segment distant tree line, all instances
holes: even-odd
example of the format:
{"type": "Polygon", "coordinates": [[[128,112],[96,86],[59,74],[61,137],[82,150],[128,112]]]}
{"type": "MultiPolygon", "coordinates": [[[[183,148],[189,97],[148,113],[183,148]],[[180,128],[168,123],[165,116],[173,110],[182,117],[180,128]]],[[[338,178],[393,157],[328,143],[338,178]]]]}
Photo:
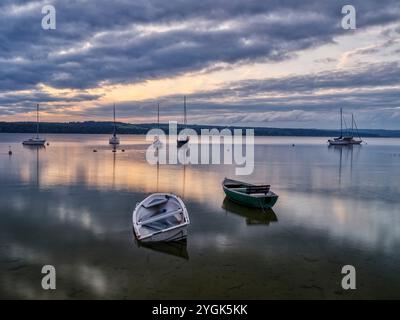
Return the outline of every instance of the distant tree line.
{"type": "MultiPolygon", "coordinates": [[[[84,122],[74,122],[62,123],[44,122],[40,124],[40,133],[55,133],[66,134],[70,133],[89,134],[112,134],[114,126],[113,122],[103,122],[88,121],[84,122]]],[[[340,135],[339,130],[306,129],[288,128],[277,128],[255,127],[255,136],[296,136],[331,137],[340,135]]],[[[0,133],[36,133],[36,122],[0,122],[0,133]]],[[[119,122],[116,124],[118,134],[146,134],[149,130],[157,127],[156,123],[142,124],[132,124],[119,122]]],[[[400,130],[360,129],[359,131],[361,136],[366,137],[400,137],[400,130]]],[[[199,125],[186,125],[200,134],[201,129],[210,129],[215,128],[220,130],[224,128],[233,129],[245,129],[242,127],[231,127],[199,125]]],[[[168,124],[160,124],[160,128],[168,134],[168,124]]],[[[178,130],[184,129],[182,125],[178,125],[178,130]]]]}

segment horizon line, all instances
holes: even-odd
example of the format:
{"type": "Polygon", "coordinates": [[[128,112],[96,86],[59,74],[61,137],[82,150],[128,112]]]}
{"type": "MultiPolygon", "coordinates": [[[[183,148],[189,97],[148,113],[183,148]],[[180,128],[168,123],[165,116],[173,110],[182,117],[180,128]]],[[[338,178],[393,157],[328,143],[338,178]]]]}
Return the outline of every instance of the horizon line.
{"type": "MultiPolygon", "coordinates": [[[[199,127],[203,126],[205,127],[228,128],[255,129],[275,129],[298,130],[304,130],[327,131],[340,131],[340,128],[333,128],[329,129],[325,128],[309,128],[287,127],[254,126],[230,125],[201,124],[186,123],[187,126],[194,126],[199,127]]],[[[93,123],[97,123],[114,124],[114,121],[105,121],[87,120],[82,121],[56,122],[48,121],[44,122],[40,122],[40,124],[56,124],[61,125],[76,124],[93,123]]],[[[372,129],[364,128],[359,128],[358,131],[376,131],[399,132],[400,129],[390,129],[376,128],[372,129]]],[[[143,126],[156,125],[158,124],[154,122],[134,123],[117,121],[116,124],[122,124],[143,126]]],[[[36,124],[36,121],[0,121],[0,124],[36,124]]],[[[168,121],[167,123],[163,122],[158,125],[168,126],[169,125],[168,121]]],[[[178,126],[186,126],[178,122],[178,126]]],[[[348,127],[347,130],[351,130],[348,127]]]]}

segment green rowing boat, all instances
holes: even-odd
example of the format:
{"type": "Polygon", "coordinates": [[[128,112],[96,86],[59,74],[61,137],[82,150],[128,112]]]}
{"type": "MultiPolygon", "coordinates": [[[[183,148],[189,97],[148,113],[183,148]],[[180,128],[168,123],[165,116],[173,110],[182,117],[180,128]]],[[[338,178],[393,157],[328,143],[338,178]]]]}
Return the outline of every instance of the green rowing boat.
{"type": "Polygon", "coordinates": [[[222,184],[224,192],[228,198],[232,201],[246,206],[258,208],[272,208],[278,200],[278,195],[271,191],[270,190],[270,185],[255,185],[238,181],[225,178],[222,184]]]}

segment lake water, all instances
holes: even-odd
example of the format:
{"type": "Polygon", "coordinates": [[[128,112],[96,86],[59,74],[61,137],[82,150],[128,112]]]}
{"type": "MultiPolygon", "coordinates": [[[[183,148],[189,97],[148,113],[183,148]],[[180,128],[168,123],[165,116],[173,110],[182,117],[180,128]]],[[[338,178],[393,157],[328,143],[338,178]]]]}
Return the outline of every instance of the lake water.
{"type": "Polygon", "coordinates": [[[279,199],[273,210],[265,213],[241,207],[226,200],[220,183],[225,176],[234,177],[235,165],[168,165],[152,166],[145,161],[145,152],[148,145],[143,136],[124,135],[116,153],[112,152],[106,135],[45,135],[50,144],[44,149],[25,148],[20,141],[29,136],[21,134],[0,134],[0,298],[66,298],[70,299],[93,298],[163,299],[218,298],[230,299],[293,298],[341,299],[356,298],[400,298],[400,139],[366,139],[368,144],[351,148],[334,148],[326,146],[326,138],[256,137],[254,174],[242,178],[250,182],[271,184],[279,199]],[[135,204],[151,193],[158,191],[173,192],[183,197],[189,211],[191,221],[187,244],[142,246],[135,241],[131,220],[135,204]],[[57,290],[45,292],[41,287],[43,265],[54,265],[57,271],[57,290]],[[341,286],[343,265],[353,265],[357,272],[357,289],[344,291],[341,286]],[[13,152],[12,157],[7,154],[10,145],[13,152]]]}

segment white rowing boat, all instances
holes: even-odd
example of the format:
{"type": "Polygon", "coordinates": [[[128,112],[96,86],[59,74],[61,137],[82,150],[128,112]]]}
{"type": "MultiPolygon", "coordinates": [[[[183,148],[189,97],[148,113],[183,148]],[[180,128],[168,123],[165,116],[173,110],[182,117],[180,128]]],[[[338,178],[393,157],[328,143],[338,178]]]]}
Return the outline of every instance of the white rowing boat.
{"type": "Polygon", "coordinates": [[[190,222],[187,210],[184,203],[178,196],[167,193],[156,193],[149,196],[139,203],[137,205],[132,216],[134,232],[139,241],[155,242],[162,241],[178,241],[187,237],[187,227],[190,222]]]}

